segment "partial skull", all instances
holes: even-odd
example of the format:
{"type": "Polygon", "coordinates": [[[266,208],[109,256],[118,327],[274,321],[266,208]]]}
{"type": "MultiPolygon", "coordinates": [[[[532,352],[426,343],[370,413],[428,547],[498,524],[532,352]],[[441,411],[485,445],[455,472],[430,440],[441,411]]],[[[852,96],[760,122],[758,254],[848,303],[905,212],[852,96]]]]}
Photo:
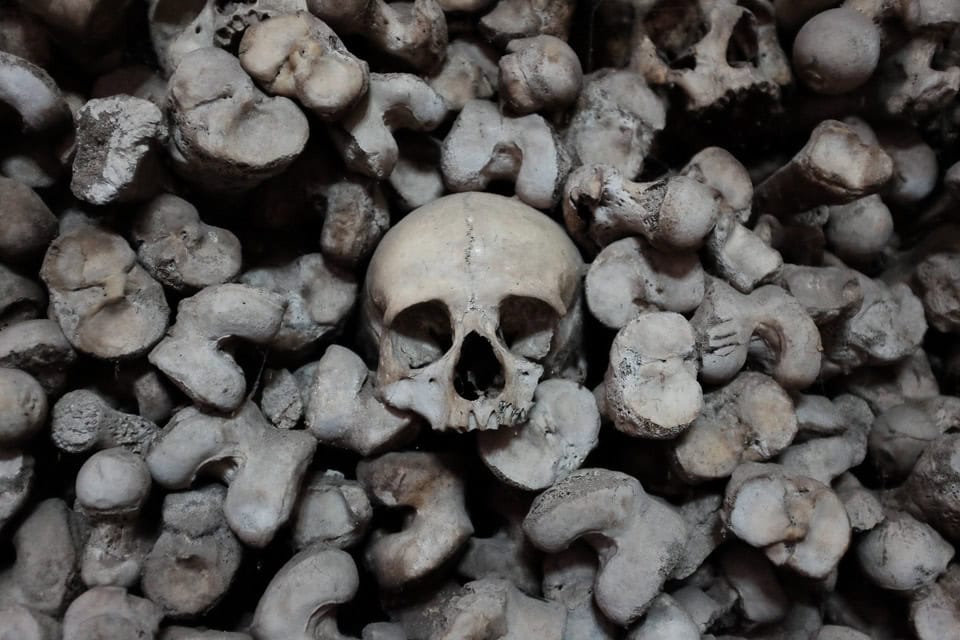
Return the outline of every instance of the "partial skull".
{"type": "Polygon", "coordinates": [[[468,193],[446,196],[409,214],[387,233],[374,254],[367,275],[363,303],[366,336],[379,353],[378,383],[380,396],[392,407],[419,412],[437,430],[484,430],[523,423],[527,418],[539,380],[557,377],[580,377],[582,313],[581,288],[583,265],[578,251],[562,228],[545,215],[513,199],[490,194],[468,193]]]}

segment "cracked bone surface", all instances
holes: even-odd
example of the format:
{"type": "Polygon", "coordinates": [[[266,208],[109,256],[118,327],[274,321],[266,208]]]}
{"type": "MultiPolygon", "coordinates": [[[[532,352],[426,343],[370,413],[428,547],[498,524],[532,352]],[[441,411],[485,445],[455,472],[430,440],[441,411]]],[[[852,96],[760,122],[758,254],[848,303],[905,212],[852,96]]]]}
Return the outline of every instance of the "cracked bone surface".
{"type": "Polygon", "coordinates": [[[575,246],[555,222],[519,202],[495,195],[472,193],[446,196],[411,213],[387,233],[371,259],[362,300],[366,335],[379,352],[377,379],[380,395],[388,405],[421,414],[434,429],[483,430],[524,423],[532,406],[534,392],[541,377],[558,377],[578,359],[582,328],[581,293],[582,261],[575,246]],[[406,249],[414,242],[424,250],[413,254],[406,249]],[[512,231],[508,237],[498,231],[507,224],[512,231]]]}
{"type": "Polygon", "coordinates": [[[613,420],[616,429],[633,436],[657,439],[669,439],[681,434],[702,411],[702,391],[697,381],[698,357],[694,330],[682,315],[666,312],[642,313],[618,332],[610,351],[610,362],[600,394],[603,413],[613,420]]]}
{"type": "Polygon", "coordinates": [[[960,223],[960,0],[0,0],[0,640],[904,640],[953,640],[960,623],[960,223]]]}

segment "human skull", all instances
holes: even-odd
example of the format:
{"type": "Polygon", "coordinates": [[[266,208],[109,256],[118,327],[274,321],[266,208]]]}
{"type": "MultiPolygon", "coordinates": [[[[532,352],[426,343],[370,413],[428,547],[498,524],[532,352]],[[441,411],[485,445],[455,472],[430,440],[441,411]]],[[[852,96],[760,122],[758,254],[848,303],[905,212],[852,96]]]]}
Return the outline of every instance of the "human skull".
{"type": "Polygon", "coordinates": [[[582,330],[581,280],[584,265],[575,246],[560,226],[543,214],[514,199],[483,193],[462,193],[441,198],[410,213],[387,233],[372,257],[366,279],[363,302],[365,336],[379,352],[378,392],[387,405],[421,414],[435,430],[484,430],[524,423],[532,405],[534,392],[541,378],[582,376],[581,334],[582,330]]]}

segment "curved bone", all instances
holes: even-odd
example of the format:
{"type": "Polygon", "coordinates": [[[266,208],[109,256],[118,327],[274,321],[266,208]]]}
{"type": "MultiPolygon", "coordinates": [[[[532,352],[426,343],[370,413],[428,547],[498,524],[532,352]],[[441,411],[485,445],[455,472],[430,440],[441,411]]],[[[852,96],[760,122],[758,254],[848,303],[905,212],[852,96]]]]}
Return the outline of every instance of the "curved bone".
{"type": "Polygon", "coordinates": [[[467,541],[474,530],[464,504],[463,485],[450,460],[434,454],[416,452],[389,453],[376,459],[362,461],[357,468],[357,478],[378,503],[391,507],[410,506],[415,512],[399,533],[375,532],[365,554],[379,584],[385,589],[398,589],[431,573],[452,557],[467,541]]]}
{"type": "Polygon", "coordinates": [[[147,456],[147,462],[154,480],[166,489],[184,489],[190,487],[202,472],[212,473],[229,487],[223,511],[231,528],[244,543],[256,547],[262,547],[269,543],[278,529],[288,520],[295,505],[300,483],[316,448],[316,441],[309,435],[299,431],[279,430],[270,425],[252,402],[246,402],[232,418],[206,415],[193,407],[183,409],[172,417],[160,439],[147,456]]]}
{"type": "Polygon", "coordinates": [[[724,282],[714,278],[708,278],[704,300],[690,321],[696,334],[701,358],[700,377],[706,382],[716,384],[728,381],[741,369],[749,356],[754,356],[758,364],[786,389],[797,389],[807,387],[815,381],[819,373],[821,356],[820,334],[815,324],[797,300],[780,288],[772,285],[760,287],[747,296],[740,294],[724,282]],[[757,337],[761,344],[754,343],[757,337]]]}
{"type": "Polygon", "coordinates": [[[19,114],[23,129],[28,132],[48,130],[70,121],[70,111],[55,81],[41,68],[24,59],[0,50],[0,102],[9,105],[19,114]]]}
{"type": "Polygon", "coordinates": [[[442,614],[443,620],[437,633],[431,635],[431,640],[508,640],[522,637],[534,632],[544,640],[562,640],[566,619],[566,610],[558,604],[533,598],[520,591],[507,580],[485,579],[465,584],[460,593],[448,601],[442,614]]]}
{"type": "Polygon", "coordinates": [[[535,390],[533,407],[526,423],[515,427],[504,427],[496,430],[479,432],[477,440],[478,453],[485,465],[502,481],[525,490],[538,490],[547,488],[580,466],[596,444],[600,426],[600,416],[593,393],[569,380],[554,379],[541,382],[535,390]]]}
{"type": "Polygon", "coordinates": [[[150,352],[148,359],[193,400],[198,403],[227,413],[241,406],[246,392],[246,382],[243,371],[230,354],[220,349],[221,342],[228,337],[242,338],[257,344],[268,344],[280,329],[287,302],[278,294],[241,284],[225,284],[205,288],[195,295],[180,302],[175,323],[162,341],[150,352]]]}
{"type": "Polygon", "coordinates": [[[565,178],[572,164],[572,159],[552,126],[541,116],[535,114],[517,117],[503,116],[495,103],[484,100],[471,100],[464,106],[443,142],[440,162],[445,184],[453,192],[482,191],[494,180],[508,180],[513,183],[518,198],[531,206],[542,209],[549,209],[559,201],[565,178]]]}
{"type": "Polygon", "coordinates": [[[619,625],[627,625],[642,615],[679,562],[686,539],[686,524],[674,509],[658,499],[648,496],[635,478],[622,473],[600,469],[585,469],[574,472],[537,497],[524,521],[524,529],[534,545],[549,553],[557,553],[581,537],[597,550],[601,564],[595,582],[595,596],[598,606],[610,620],[619,625]]]}
{"type": "Polygon", "coordinates": [[[641,237],[629,237],[612,243],[603,248],[590,265],[585,278],[585,298],[592,315],[609,328],[620,329],[642,313],[660,310],[681,313],[691,312],[701,304],[705,287],[704,272],[697,255],[692,252],[680,253],[657,250],[641,237]]]}
{"type": "Polygon", "coordinates": [[[333,138],[347,167],[362,174],[383,180],[390,176],[398,161],[399,149],[393,133],[400,128],[416,131],[430,131],[440,125],[446,114],[446,108],[442,99],[425,81],[412,74],[381,74],[375,73],[370,75],[370,84],[368,92],[356,109],[352,109],[344,118],[330,129],[333,138]]]}

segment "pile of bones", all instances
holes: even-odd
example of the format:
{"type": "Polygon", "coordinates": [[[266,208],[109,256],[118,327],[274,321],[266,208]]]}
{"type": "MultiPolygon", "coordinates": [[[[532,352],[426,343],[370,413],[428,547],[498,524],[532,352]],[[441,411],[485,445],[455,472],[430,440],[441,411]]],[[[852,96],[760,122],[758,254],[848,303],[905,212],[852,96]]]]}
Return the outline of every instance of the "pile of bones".
{"type": "Polygon", "coordinates": [[[3,640],[569,640],[738,639],[839,640],[960,638],[960,396],[960,257],[960,2],[951,0],[1,0],[0,21],[0,635],[3,640]]]}

